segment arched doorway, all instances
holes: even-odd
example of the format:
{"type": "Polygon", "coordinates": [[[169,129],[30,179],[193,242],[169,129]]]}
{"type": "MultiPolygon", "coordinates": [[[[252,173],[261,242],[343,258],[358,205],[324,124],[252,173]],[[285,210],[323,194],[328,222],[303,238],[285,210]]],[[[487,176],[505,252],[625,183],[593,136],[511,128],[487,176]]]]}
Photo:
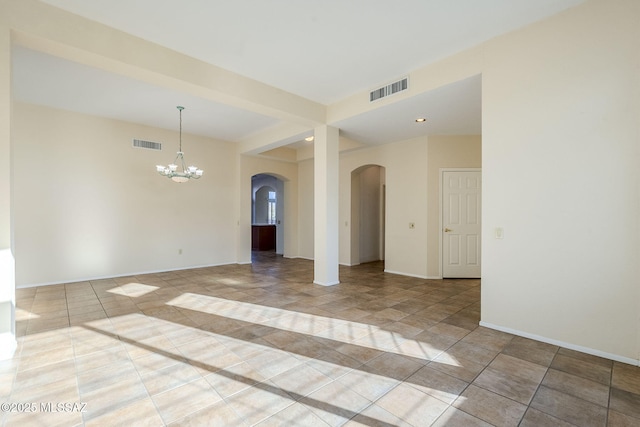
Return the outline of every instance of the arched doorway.
{"type": "Polygon", "coordinates": [[[276,176],[265,174],[252,175],[252,206],[251,211],[252,233],[252,243],[251,247],[253,251],[272,251],[279,255],[283,255],[284,245],[284,229],[281,225],[284,217],[284,182],[276,176]]]}
{"type": "Polygon", "coordinates": [[[365,165],[351,172],[351,265],[356,265],[362,263],[385,260],[385,219],[386,199],[385,168],[378,165],[365,165]]]}

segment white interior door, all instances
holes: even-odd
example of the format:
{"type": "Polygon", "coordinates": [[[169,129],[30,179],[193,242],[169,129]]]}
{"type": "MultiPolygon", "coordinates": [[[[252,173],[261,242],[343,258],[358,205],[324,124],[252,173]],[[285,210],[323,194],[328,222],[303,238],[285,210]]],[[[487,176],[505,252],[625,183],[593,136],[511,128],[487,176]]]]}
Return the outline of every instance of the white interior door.
{"type": "Polygon", "coordinates": [[[477,169],[467,171],[442,171],[442,240],[443,262],[443,277],[456,278],[480,278],[481,268],[481,172],[477,169]]]}

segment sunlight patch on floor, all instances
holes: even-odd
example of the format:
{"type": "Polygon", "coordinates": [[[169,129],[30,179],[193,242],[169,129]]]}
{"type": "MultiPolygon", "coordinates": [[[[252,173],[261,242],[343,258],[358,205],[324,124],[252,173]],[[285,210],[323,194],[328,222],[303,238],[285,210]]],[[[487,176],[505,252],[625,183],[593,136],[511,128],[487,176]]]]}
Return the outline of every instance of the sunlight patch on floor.
{"type": "Polygon", "coordinates": [[[143,296],[160,288],[156,286],[147,285],[139,283],[132,283],[125,284],[108,290],[108,292],[124,296],[133,297],[138,297],[143,296]]]}
{"type": "MultiPolygon", "coordinates": [[[[425,360],[432,360],[445,352],[446,348],[437,348],[426,342],[405,337],[399,333],[385,330],[384,328],[373,325],[276,308],[193,293],[185,293],[167,302],[167,305],[247,322],[261,324],[275,329],[324,338],[342,343],[352,344],[377,350],[391,352],[401,355],[418,358],[425,360]]],[[[448,363],[458,365],[455,358],[448,356],[448,363]]]]}

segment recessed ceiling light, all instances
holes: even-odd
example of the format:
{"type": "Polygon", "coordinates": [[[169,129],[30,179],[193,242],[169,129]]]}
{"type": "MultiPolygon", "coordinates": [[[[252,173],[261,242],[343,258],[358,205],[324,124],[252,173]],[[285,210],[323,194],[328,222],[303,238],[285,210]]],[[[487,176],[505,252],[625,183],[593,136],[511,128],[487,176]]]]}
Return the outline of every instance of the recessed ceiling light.
{"type": "Polygon", "coordinates": [[[426,120],[426,118],[420,117],[422,118],[417,118],[416,117],[415,122],[420,123],[425,122],[426,120]]]}
{"type": "Polygon", "coordinates": [[[306,140],[304,141],[310,142],[314,140],[314,136],[309,136],[303,139],[306,140]]]}

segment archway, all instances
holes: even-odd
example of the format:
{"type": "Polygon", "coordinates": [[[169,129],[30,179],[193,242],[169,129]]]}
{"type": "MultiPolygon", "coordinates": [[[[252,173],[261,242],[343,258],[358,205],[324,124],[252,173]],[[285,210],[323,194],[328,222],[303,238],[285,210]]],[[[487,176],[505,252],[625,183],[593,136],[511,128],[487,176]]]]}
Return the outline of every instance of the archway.
{"type": "Polygon", "coordinates": [[[385,260],[385,221],[386,199],[385,168],[378,165],[366,165],[353,170],[351,176],[351,265],[356,265],[362,263],[385,260]]]}
{"type": "Polygon", "coordinates": [[[252,234],[252,242],[251,247],[253,251],[272,251],[277,254],[282,255],[284,251],[284,229],[281,225],[284,218],[284,181],[275,176],[267,174],[257,174],[252,177],[252,203],[251,212],[252,234]]]}

